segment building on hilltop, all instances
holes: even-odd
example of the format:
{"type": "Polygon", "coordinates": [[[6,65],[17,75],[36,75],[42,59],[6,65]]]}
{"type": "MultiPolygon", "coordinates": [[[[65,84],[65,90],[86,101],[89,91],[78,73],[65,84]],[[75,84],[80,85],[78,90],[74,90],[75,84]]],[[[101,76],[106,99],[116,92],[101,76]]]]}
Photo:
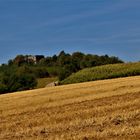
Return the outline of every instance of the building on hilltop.
{"type": "Polygon", "coordinates": [[[41,60],[42,58],[46,58],[42,55],[29,55],[26,57],[26,61],[30,63],[31,62],[35,63],[35,64],[41,60]]]}

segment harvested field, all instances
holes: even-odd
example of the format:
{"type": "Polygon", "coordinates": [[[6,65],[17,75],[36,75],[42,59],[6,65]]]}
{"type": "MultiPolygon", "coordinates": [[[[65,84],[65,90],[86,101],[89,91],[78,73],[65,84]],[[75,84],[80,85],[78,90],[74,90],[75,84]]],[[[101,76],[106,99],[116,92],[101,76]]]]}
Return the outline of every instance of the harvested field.
{"type": "Polygon", "coordinates": [[[15,93],[2,95],[0,97],[0,139],[3,140],[43,140],[52,140],[56,139],[65,140],[79,140],[114,139],[123,139],[130,140],[128,139],[136,140],[140,139],[140,75],[135,77],[121,78],[116,79],[82,83],[55,87],[51,87],[15,93]]]}

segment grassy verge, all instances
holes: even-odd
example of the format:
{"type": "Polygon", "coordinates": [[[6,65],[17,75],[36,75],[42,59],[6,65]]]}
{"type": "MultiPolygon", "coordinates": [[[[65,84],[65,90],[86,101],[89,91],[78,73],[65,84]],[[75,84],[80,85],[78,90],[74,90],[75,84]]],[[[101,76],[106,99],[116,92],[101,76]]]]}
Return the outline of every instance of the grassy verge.
{"type": "Polygon", "coordinates": [[[136,63],[131,63],[119,64],[115,64],[100,66],[95,67],[91,68],[88,68],[80,71],[74,74],[73,74],[67,78],[60,82],[60,84],[66,84],[77,83],[91,81],[106,79],[116,78],[120,77],[124,77],[140,75],[140,62],[136,63]]]}
{"type": "Polygon", "coordinates": [[[53,82],[57,81],[57,77],[51,77],[47,78],[40,78],[37,80],[38,84],[37,83],[37,88],[43,88],[48,84],[52,82],[53,82]]]}

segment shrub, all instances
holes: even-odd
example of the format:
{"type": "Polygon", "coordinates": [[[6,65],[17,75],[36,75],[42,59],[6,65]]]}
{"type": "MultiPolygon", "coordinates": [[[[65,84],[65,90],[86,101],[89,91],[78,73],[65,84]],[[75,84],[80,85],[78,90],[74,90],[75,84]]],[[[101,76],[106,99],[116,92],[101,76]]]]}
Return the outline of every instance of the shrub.
{"type": "Polygon", "coordinates": [[[13,74],[9,79],[7,86],[8,84],[8,88],[10,92],[17,91],[25,90],[32,89],[37,85],[37,82],[34,76],[30,74],[20,74],[22,75],[13,74]]]}
{"type": "Polygon", "coordinates": [[[0,94],[3,94],[7,92],[8,90],[7,86],[1,83],[0,84],[0,94]]]}

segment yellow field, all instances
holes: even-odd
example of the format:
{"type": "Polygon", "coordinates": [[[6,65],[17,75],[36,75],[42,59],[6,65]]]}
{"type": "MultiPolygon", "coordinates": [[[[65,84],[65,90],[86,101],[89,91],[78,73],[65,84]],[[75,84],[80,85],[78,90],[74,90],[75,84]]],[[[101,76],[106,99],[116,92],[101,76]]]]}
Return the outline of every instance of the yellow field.
{"type": "Polygon", "coordinates": [[[49,139],[56,140],[54,139],[67,140],[79,140],[114,139],[123,139],[130,140],[128,139],[136,140],[140,139],[140,76],[135,77],[123,78],[117,79],[107,80],[77,84],[56,87],[52,87],[41,89],[10,94],[0,96],[0,140],[23,140],[45,140],[49,139]]]}

